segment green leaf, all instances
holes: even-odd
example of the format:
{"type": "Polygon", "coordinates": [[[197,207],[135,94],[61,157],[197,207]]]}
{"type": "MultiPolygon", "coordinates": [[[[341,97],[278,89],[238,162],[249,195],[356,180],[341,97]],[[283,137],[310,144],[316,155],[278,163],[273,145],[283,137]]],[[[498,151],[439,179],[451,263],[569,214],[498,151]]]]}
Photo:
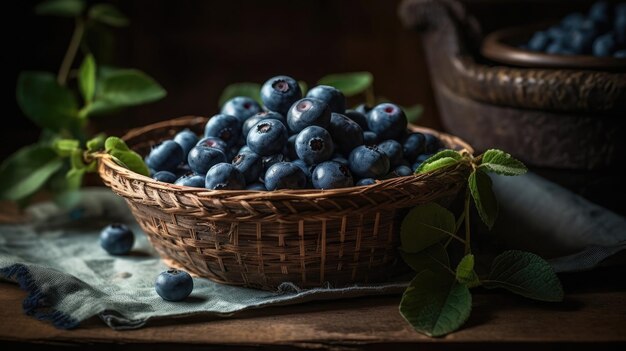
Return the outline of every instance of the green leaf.
{"type": "Polygon", "coordinates": [[[74,139],[58,139],[53,142],[53,147],[59,156],[66,157],[71,155],[71,153],[79,147],[79,141],[74,139]]]}
{"type": "Polygon", "coordinates": [[[306,82],[301,80],[297,82],[301,90],[302,96],[305,96],[308,90],[308,86],[306,82]]]}
{"type": "Polygon", "coordinates": [[[79,88],[84,99],[88,104],[92,101],[95,93],[96,81],[96,64],[93,55],[88,54],[84,59],[79,69],[79,88]]]}
{"type": "Polygon", "coordinates": [[[437,243],[418,253],[407,253],[401,250],[400,253],[403,259],[414,271],[418,273],[426,269],[437,272],[449,273],[449,268],[450,264],[448,254],[443,245],[437,243]]]}
{"type": "Polygon", "coordinates": [[[25,147],[19,150],[4,161],[0,167],[0,198],[10,200],[18,200],[26,197],[32,194],[45,184],[52,174],[61,168],[63,162],[52,147],[34,144],[25,147]]]}
{"type": "Polygon", "coordinates": [[[482,156],[482,162],[478,169],[480,169],[498,174],[510,176],[515,176],[523,174],[527,172],[526,166],[521,162],[514,158],[509,154],[497,149],[489,149],[482,156]]]}
{"type": "Polygon", "coordinates": [[[475,262],[473,254],[468,254],[462,258],[457,266],[456,271],[456,278],[459,283],[466,285],[471,288],[480,285],[478,277],[474,270],[474,264],[475,262]]]}
{"type": "Polygon", "coordinates": [[[48,15],[64,17],[79,17],[84,9],[85,5],[84,1],[80,0],[49,0],[41,3],[35,6],[35,13],[39,15],[48,15]]]}
{"type": "Polygon", "coordinates": [[[73,169],[82,169],[86,167],[83,157],[83,150],[79,149],[75,149],[71,152],[70,157],[70,159],[71,165],[73,169]]]}
{"type": "Polygon", "coordinates": [[[471,173],[468,180],[470,191],[479,214],[483,222],[491,229],[494,224],[498,214],[498,203],[492,188],[492,180],[486,173],[479,169],[477,169],[471,173]]]}
{"type": "Polygon", "coordinates": [[[17,101],[24,114],[41,127],[57,131],[70,128],[77,122],[78,108],[78,103],[75,97],[69,89],[60,86],[57,82],[55,77],[51,73],[45,72],[26,71],[19,75],[17,86],[17,101]]]}
{"type": "Polygon", "coordinates": [[[123,140],[119,138],[114,136],[109,136],[106,140],[104,144],[105,150],[108,153],[113,150],[127,151],[131,151],[127,145],[123,140]]]}
{"type": "Polygon", "coordinates": [[[115,158],[113,159],[117,162],[122,166],[134,172],[145,176],[149,176],[149,169],[140,155],[133,151],[125,151],[117,149],[113,149],[108,153],[115,158]]]}
{"type": "Polygon", "coordinates": [[[88,14],[90,18],[102,23],[115,27],[122,27],[127,26],[129,22],[128,18],[117,9],[114,5],[105,3],[99,3],[101,4],[96,4],[91,7],[88,14]]]}
{"type": "Polygon", "coordinates": [[[471,311],[472,299],[468,287],[458,283],[451,274],[436,274],[428,270],[423,270],[413,279],[403,295],[400,305],[400,312],[404,319],[417,331],[426,335],[436,337],[445,335],[456,330],[462,326],[468,318],[471,311]]]}
{"type": "Polygon", "coordinates": [[[422,115],[423,111],[423,106],[419,104],[418,104],[416,105],[415,105],[403,108],[405,114],[409,123],[413,123],[417,122],[422,115]]]}
{"type": "Polygon", "coordinates": [[[407,253],[416,253],[425,249],[454,234],[455,230],[455,220],[454,216],[450,211],[435,203],[428,203],[414,208],[404,217],[401,225],[400,232],[401,236],[402,250],[407,253]]]}
{"type": "Polygon", "coordinates": [[[263,103],[260,96],[261,85],[256,83],[246,82],[241,82],[228,85],[223,91],[218,101],[218,107],[222,108],[221,107],[224,103],[230,99],[238,96],[242,96],[249,97],[253,99],[262,105],[263,103]]]}
{"type": "Polygon", "coordinates": [[[98,134],[98,135],[91,139],[86,142],[87,151],[91,152],[95,152],[100,150],[104,148],[105,138],[106,140],[106,135],[104,134],[98,134]]]}
{"type": "Polygon", "coordinates": [[[429,172],[439,168],[445,167],[456,163],[462,159],[462,156],[458,151],[446,149],[438,152],[424,161],[415,171],[416,174],[429,172]]]}
{"type": "Polygon", "coordinates": [[[318,84],[332,86],[342,91],[343,94],[347,97],[354,96],[364,92],[373,85],[373,75],[369,72],[352,72],[350,73],[331,74],[323,77],[318,81],[318,84]]]}
{"type": "Polygon", "coordinates": [[[166,96],[166,91],[153,79],[144,73],[140,71],[132,69],[120,69],[110,73],[103,79],[101,84],[98,88],[93,103],[88,106],[84,114],[91,116],[106,113],[116,109],[153,102],[166,96]]]}
{"type": "Polygon", "coordinates": [[[483,282],[484,286],[488,288],[503,288],[520,295],[533,299],[542,301],[555,302],[562,301],[564,293],[560,282],[558,278],[550,265],[540,257],[532,253],[514,250],[504,252],[495,258],[492,264],[488,280],[483,282]]]}

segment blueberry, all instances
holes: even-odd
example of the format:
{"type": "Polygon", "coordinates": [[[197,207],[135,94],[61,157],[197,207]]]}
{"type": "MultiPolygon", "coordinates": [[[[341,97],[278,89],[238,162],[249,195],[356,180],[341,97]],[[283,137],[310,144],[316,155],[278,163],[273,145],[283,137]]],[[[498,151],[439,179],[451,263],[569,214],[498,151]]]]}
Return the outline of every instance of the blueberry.
{"type": "Polygon", "coordinates": [[[206,174],[205,181],[205,188],[215,190],[232,190],[245,189],[245,179],[243,174],[233,165],[229,163],[218,163],[212,167],[206,174]]]}
{"type": "MultiPolygon", "coordinates": [[[[546,33],[550,40],[552,42],[556,41],[557,42],[562,42],[567,32],[565,29],[559,26],[556,25],[551,27],[546,30],[546,33]]],[[[579,28],[583,26],[582,22],[580,26],[579,28]]]]}
{"type": "Polygon", "coordinates": [[[390,166],[388,157],[375,146],[359,146],[352,151],[349,157],[349,167],[351,172],[359,178],[379,178],[387,174],[389,171],[390,166]]]}
{"type": "Polygon", "coordinates": [[[553,54],[558,55],[564,50],[563,45],[559,42],[553,42],[546,48],[545,52],[549,54],[553,54]]]}
{"type": "Polygon", "coordinates": [[[386,155],[389,159],[390,167],[395,167],[401,164],[403,160],[403,147],[400,143],[395,140],[387,140],[377,145],[378,149],[386,155]]]}
{"type": "Polygon", "coordinates": [[[377,134],[371,131],[364,131],[363,134],[364,145],[372,146],[373,145],[377,144],[378,140],[378,138],[377,134]]]}
{"type": "Polygon", "coordinates": [[[282,153],[278,153],[276,154],[262,157],[262,161],[263,169],[261,175],[261,180],[264,180],[265,175],[268,169],[273,165],[280,162],[287,162],[285,157],[282,153]]]}
{"type": "Polygon", "coordinates": [[[376,183],[376,180],[372,178],[363,178],[358,181],[357,180],[356,186],[364,186],[374,184],[376,183]]]}
{"type": "Polygon", "coordinates": [[[184,175],[183,175],[176,180],[174,184],[178,185],[191,187],[204,188],[205,186],[205,177],[202,175],[197,174],[192,172],[189,173],[184,175]]]}
{"type": "Polygon", "coordinates": [[[366,114],[363,113],[356,110],[347,110],[344,115],[349,118],[353,121],[357,123],[362,129],[364,131],[370,130],[367,124],[367,119],[366,114]]]}
{"type": "Polygon", "coordinates": [[[286,119],[280,114],[276,112],[270,111],[264,111],[256,114],[249,118],[243,123],[242,130],[242,134],[245,139],[250,129],[257,123],[262,120],[267,119],[276,119],[280,121],[287,127],[286,119]]]}
{"type": "Polygon", "coordinates": [[[221,149],[215,148],[199,145],[191,149],[188,156],[188,163],[192,171],[198,174],[202,175],[206,174],[209,169],[215,165],[219,163],[226,162],[227,158],[225,154],[221,149]]]}
{"type": "Polygon", "coordinates": [[[281,152],[288,139],[288,135],[287,128],[279,120],[273,119],[266,119],[260,121],[252,127],[247,136],[247,144],[252,151],[262,156],[267,156],[281,152]]]}
{"type": "Polygon", "coordinates": [[[294,102],[302,98],[302,93],[298,84],[293,78],[286,76],[276,76],[265,82],[261,89],[261,98],[264,104],[269,110],[278,112],[285,117],[289,109],[294,102]]]}
{"type": "MultiPolygon", "coordinates": [[[[367,116],[372,109],[373,108],[366,104],[360,104],[354,108],[354,112],[355,111],[362,114],[363,116],[367,116]]],[[[358,121],[357,122],[358,124],[358,121]]]]}
{"type": "Polygon", "coordinates": [[[368,125],[369,129],[377,134],[380,140],[395,139],[399,139],[404,133],[408,124],[406,116],[400,107],[394,104],[388,103],[382,103],[373,108],[367,117],[368,117],[368,125]]]}
{"type": "Polygon", "coordinates": [[[208,147],[217,148],[226,153],[228,149],[229,149],[227,144],[221,139],[217,137],[203,137],[205,138],[200,139],[196,145],[197,146],[204,146],[208,147]]]}
{"type": "Polygon", "coordinates": [[[529,39],[528,46],[529,50],[534,51],[543,51],[547,46],[550,40],[550,38],[545,32],[541,31],[534,33],[530,40],[529,39]]]}
{"type": "Polygon", "coordinates": [[[204,134],[205,137],[217,137],[224,141],[229,147],[235,145],[237,142],[241,132],[241,122],[237,117],[223,114],[218,114],[209,119],[205,127],[204,134]]]}
{"type": "Polygon", "coordinates": [[[405,165],[399,165],[401,166],[397,166],[393,171],[394,174],[398,176],[405,176],[412,175],[413,173],[412,169],[409,167],[405,165]]]}
{"type": "Polygon", "coordinates": [[[432,156],[432,154],[422,154],[417,156],[414,163],[412,164],[411,169],[415,172],[419,166],[421,166],[422,163],[432,156]]]}
{"type": "Polygon", "coordinates": [[[123,255],[129,253],[134,243],[134,234],[126,225],[118,223],[114,223],[105,227],[100,234],[100,244],[102,248],[112,255],[123,255]]]}
{"type": "Polygon", "coordinates": [[[616,42],[614,37],[612,33],[607,33],[598,37],[597,37],[593,43],[593,55],[602,57],[607,56],[611,56],[614,51],[615,51],[616,47],[616,42]]]}
{"type": "Polygon", "coordinates": [[[263,183],[258,182],[250,184],[246,188],[246,190],[265,191],[267,191],[267,189],[263,183]]]}
{"type": "Polygon", "coordinates": [[[297,136],[295,145],[297,156],[308,164],[313,165],[330,159],[334,151],[334,147],[332,139],[327,130],[321,127],[315,126],[310,126],[301,131],[297,136]]]}
{"type": "Polygon", "coordinates": [[[291,162],[291,163],[299,167],[304,173],[307,177],[308,179],[311,175],[312,171],[315,167],[315,166],[308,165],[307,163],[300,159],[297,159],[291,162]]]}
{"type": "Polygon", "coordinates": [[[327,161],[316,166],[312,173],[312,183],[315,189],[332,189],[350,187],[354,185],[354,182],[351,174],[347,166],[334,161],[327,161]]]}
{"type": "Polygon", "coordinates": [[[174,173],[167,171],[158,171],[151,177],[154,179],[161,182],[169,183],[173,183],[176,181],[177,177],[174,173]]]}
{"type": "Polygon", "coordinates": [[[327,128],[331,119],[331,112],[329,106],[324,101],[313,98],[304,98],[294,103],[289,110],[287,116],[287,121],[289,129],[294,133],[298,133],[308,126],[319,126],[323,128],[327,128]]]}
{"type": "Polygon", "coordinates": [[[332,112],[330,124],[328,130],[335,144],[336,151],[344,155],[348,155],[354,148],[363,144],[363,130],[356,122],[341,114],[332,112]]]}
{"type": "Polygon", "coordinates": [[[306,97],[319,99],[325,102],[329,107],[332,112],[339,113],[343,114],[346,109],[346,99],[343,93],[339,90],[331,86],[323,85],[319,85],[312,88],[306,95],[306,97]]]}
{"type": "Polygon", "coordinates": [[[626,49],[624,50],[619,50],[614,53],[613,56],[617,58],[626,58],[626,49]]]}
{"type": "Polygon", "coordinates": [[[222,114],[235,116],[242,123],[247,119],[253,115],[257,113],[262,111],[261,106],[253,99],[249,97],[239,96],[230,99],[224,103],[220,112],[222,114]]]}
{"type": "Polygon", "coordinates": [[[146,163],[148,167],[156,171],[167,170],[174,170],[184,159],[184,155],[183,148],[176,142],[172,140],[165,140],[159,144],[155,145],[151,150],[146,160],[146,163]]]}
{"type": "Polygon", "coordinates": [[[249,152],[253,152],[252,149],[249,148],[249,146],[245,145],[243,146],[238,150],[238,154],[240,153],[249,152]]]}
{"type": "Polygon", "coordinates": [[[188,129],[186,129],[176,134],[173,140],[181,146],[183,150],[183,159],[186,159],[187,155],[191,149],[198,143],[199,139],[197,135],[188,129]]]}
{"type": "Polygon", "coordinates": [[[425,139],[425,143],[424,152],[428,154],[433,154],[440,150],[442,148],[442,144],[441,142],[435,135],[426,133],[424,135],[425,139]]]}
{"type": "Polygon", "coordinates": [[[573,53],[578,54],[585,54],[591,52],[591,49],[594,38],[592,31],[584,30],[572,30],[567,34],[566,41],[568,47],[573,53]]]}
{"type": "Polygon", "coordinates": [[[267,189],[271,191],[279,189],[301,189],[306,187],[307,181],[305,173],[296,165],[290,162],[280,162],[271,166],[267,171],[265,175],[265,185],[267,189]]]}
{"type": "Polygon", "coordinates": [[[155,289],[158,295],[162,297],[164,300],[171,301],[182,301],[190,295],[193,289],[193,279],[187,272],[174,269],[170,269],[161,273],[160,273],[155,282],[155,289]]]}
{"type": "Polygon", "coordinates": [[[247,184],[250,184],[258,181],[260,175],[263,170],[262,157],[254,153],[250,152],[248,153],[240,153],[233,158],[232,163],[244,176],[244,178],[247,184]]]}
{"type": "Polygon", "coordinates": [[[405,159],[411,163],[415,162],[416,157],[421,154],[425,152],[426,146],[426,138],[424,134],[417,132],[407,135],[403,140],[403,154],[405,159]]]}

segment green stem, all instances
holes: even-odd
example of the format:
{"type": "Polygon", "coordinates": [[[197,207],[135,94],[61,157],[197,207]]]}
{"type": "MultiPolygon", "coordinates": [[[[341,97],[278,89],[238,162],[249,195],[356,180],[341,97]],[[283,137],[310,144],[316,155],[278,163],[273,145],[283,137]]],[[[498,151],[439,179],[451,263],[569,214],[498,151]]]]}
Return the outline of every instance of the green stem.
{"type": "Polygon", "coordinates": [[[81,17],[77,17],[75,27],[69,45],[62,62],[58,74],[57,79],[58,85],[65,86],[68,79],[69,73],[73,62],[75,58],[83,36],[85,27],[84,21],[81,17]]]}
{"type": "Polygon", "coordinates": [[[470,190],[468,186],[466,190],[466,191],[464,207],[465,227],[465,255],[469,254],[471,252],[470,243],[470,212],[469,214],[470,208],[470,190]]]}

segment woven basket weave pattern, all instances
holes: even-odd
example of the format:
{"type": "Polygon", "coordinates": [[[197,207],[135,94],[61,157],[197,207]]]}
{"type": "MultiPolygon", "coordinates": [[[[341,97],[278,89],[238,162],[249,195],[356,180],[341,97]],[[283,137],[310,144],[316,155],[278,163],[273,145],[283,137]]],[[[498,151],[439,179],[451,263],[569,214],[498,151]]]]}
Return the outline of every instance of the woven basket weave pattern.
{"type": "MultiPolygon", "coordinates": [[[[321,286],[328,283],[333,286],[384,281],[403,271],[405,267],[398,261],[399,231],[400,220],[407,210],[415,205],[453,197],[464,185],[468,170],[463,166],[422,175],[394,178],[369,186],[322,191],[313,189],[266,192],[243,191],[219,191],[184,187],[158,182],[130,171],[118,165],[105,154],[99,163],[99,172],[105,183],[115,192],[125,198],[133,214],[157,250],[168,263],[222,283],[273,290],[282,282],[289,281],[301,287],[321,286]]],[[[156,124],[132,131],[124,137],[128,144],[143,155],[153,143],[168,138],[187,126],[198,133],[207,121],[204,117],[187,117],[156,124]]],[[[438,135],[447,146],[471,148],[454,137],[438,135]]]]}

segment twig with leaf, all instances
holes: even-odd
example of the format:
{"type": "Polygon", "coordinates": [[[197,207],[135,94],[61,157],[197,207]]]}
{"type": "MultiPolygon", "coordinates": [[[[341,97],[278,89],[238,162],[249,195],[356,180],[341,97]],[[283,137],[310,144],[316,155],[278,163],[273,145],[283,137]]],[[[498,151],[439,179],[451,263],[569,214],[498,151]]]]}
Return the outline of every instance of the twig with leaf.
{"type": "Polygon", "coordinates": [[[457,220],[451,211],[435,203],[430,203],[413,208],[404,219],[401,226],[401,253],[404,260],[417,274],[404,293],[400,305],[400,313],[417,331],[433,337],[446,335],[460,328],[470,316],[472,305],[472,297],[469,289],[479,286],[489,289],[502,288],[531,299],[551,302],[562,301],[563,290],[558,278],[548,263],[540,257],[532,253],[514,250],[504,252],[494,259],[488,272],[475,272],[475,258],[472,253],[470,229],[470,205],[472,200],[482,221],[491,229],[495,222],[498,212],[497,202],[488,173],[510,176],[523,175],[527,170],[523,164],[503,151],[491,149],[476,158],[466,152],[450,150],[441,151],[428,159],[417,169],[416,173],[430,172],[446,167],[453,167],[460,163],[470,168],[462,215],[457,220]],[[463,246],[463,256],[453,259],[451,247],[456,244],[463,246]],[[464,235],[458,234],[464,222],[464,235]]]}
{"type": "Polygon", "coordinates": [[[36,14],[73,18],[75,26],[68,48],[56,75],[50,72],[24,71],[19,75],[17,85],[17,102],[24,114],[42,129],[40,140],[36,143],[22,148],[5,160],[0,167],[0,198],[27,203],[30,196],[42,188],[51,191],[59,204],[70,206],[75,203],[77,191],[81,185],[85,172],[95,171],[95,162],[85,158],[86,154],[104,147],[104,136],[97,136],[89,141],[88,128],[89,119],[117,111],[124,108],[156,101],[164,97],[167,92],[153,79],[137,69],[124,69],[103,65],[99,66],[85,39],[85,34],[88,29],[127,26],[129,21],[113,4],[99,3],[87,7],[85,0],[48,0],[36,6],[36,14]],[[80,48],[83,53],[83,59],[75,74],[71,74],[80,48]],[[76,79],[77,89],[70,88],[71,79],[76,79]]]}

